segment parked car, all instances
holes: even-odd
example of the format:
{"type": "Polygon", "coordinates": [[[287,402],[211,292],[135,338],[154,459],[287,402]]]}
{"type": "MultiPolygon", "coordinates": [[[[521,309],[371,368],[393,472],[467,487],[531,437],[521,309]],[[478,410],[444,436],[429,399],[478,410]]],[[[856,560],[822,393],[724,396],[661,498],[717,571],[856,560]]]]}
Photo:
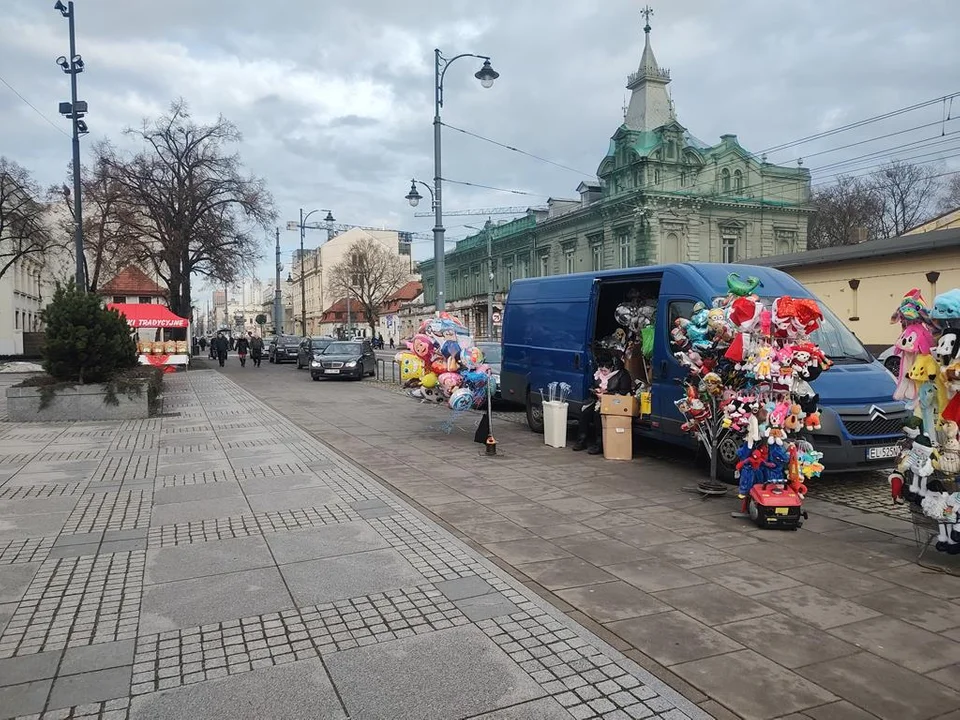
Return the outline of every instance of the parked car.
{"type": "Polygon", "coordinates": [[[289,335],[280,335],[272,338],[268,347],[268,361],[271,363],[295,362],[297,358],[299,345],[302,340],[301,336],[289,335]]]}
{"type": "Polygon", "coordinates": [[[317,356],[330,344],[334,341],[334,338],[328,337],[308,337],[303,339],[298,347],[297,366],[298,370],[310,366],[311,361],[317,356]]]}
{"type": "MultiPolygon", "coordinates": [[[[731,271],[759,278],[764,298],[786,295],[799,298],[815,298],[810,291],[790,276],[775,269],[743,265],[684,263],[516,280],[512,283],[504,310],[502,380],[502,397],[526,404],[528,424],[536,432],[544,431],[540,390],[555,380],[570,384],[569,417],[577,420],[583,405],[590,402],[589,391],[594,370],[591,349],[595,340],[616,329],[613,311],[631,289],[658,302],[652,360],[652,414],[636,420],[635,430],[642,436],[694,449],[697,442],[680,428],[684,420],[674,403],[681,398],[687,372],[671,351],[669,332],[678,318],[689,318],[696,303],[727,295],[726,278],[731,271]]],[[[827,306],[820,302],[824,320],[812,337],[835,365],[812,383],[820,398],[822,428],[812,435],[812,442],[824,455],[823,463],[829,471],[886,468],[898,454],[904,419],[910,414],[903,403],[892,399],[896,383],[882,363],[875,360],[827,306]]],[[[732,477],[739,442],[721,443],[718,457],[723,475],[732,477]]]]}
{"type": "Polygon", "coordinates": [[[376,357],[370,341],[366,340],[335,341],[330,343],[319,356],[313,359],[310,364],[312,380],[318,381],[321,377],[332,378],[345,377],[359,380],[368,375],[372,376],[376,374],[376,357]]]}
{"type": "Polygon", "coordinates": [[[899,377],[899,372],[901,359],[899,355],[894,354],[894,346],[891,346],[878,356],[877,360],[881,362],[895,377],[899,377]]]}

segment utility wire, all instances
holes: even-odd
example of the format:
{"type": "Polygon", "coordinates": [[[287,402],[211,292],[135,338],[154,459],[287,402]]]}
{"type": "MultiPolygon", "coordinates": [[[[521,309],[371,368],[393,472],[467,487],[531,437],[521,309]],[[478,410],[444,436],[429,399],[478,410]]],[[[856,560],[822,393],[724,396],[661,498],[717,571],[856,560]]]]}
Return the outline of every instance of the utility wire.
{"type": "Polygon", "coordinates": [[[60,133],[69,138],[71,136],[49,118],[12,86],[7,80],[0,76],[0,83],[2,83],[16,95],[21,100],[27,105],[38,115],[60,133]]]}
{"type": "Polygon", "coordinates": [[[492,144],[497,146],[543,162],[575,173],[583,177],[591,178],[595,177],[595,173],[588,173],[577,169],[542,157],[507,144],[497,141],[467,130],[450,125],[446,123],[441,123],[444,127],[492,144]]]}
{"type": "Polygon", "coordinates": [[[486,189],[501,192],[528,196],[541,197],[545,198],[550,196],[531,192],[509,189],[485,185],[471,182],[454,180],[447,178],[442,178],[443,182],[486,189]]]}
{"type": "MultiPolygon", "coordinates": [[[[940,120],[877,136],[860,141],[843,145],[817,152],[804,155],[787,162],[796,162],[801,159],[808,160],[811,158],[835,152],[857,146],[911,132],[936,126],[944,126],[946,122],[952,121],[950,117],[944,120],[940,120]]],[[[944,131],[940,135],[946,135],[951,134],[944,131]]],[[[958,120],[959,118],[952,118],[952,120],[958,120]]]]}

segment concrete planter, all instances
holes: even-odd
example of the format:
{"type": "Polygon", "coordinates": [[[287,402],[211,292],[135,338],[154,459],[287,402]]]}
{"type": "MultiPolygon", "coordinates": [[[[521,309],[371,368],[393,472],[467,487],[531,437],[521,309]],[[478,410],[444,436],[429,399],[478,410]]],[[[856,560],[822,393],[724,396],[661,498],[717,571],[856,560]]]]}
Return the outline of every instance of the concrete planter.
{"type": "Polygon", "coordinates": [[[106,389],[101,383],[57,388],[51,402],[44,408],[40,409],[42,389],[37,387],[10,387],[6,391],[8,417],[11,422],[58,422],[145,419],[149,417],[148,392],[144,381],[140,394],[131,396],[121,391],[116,393],[119,405],[105,403],[106,389]]]}

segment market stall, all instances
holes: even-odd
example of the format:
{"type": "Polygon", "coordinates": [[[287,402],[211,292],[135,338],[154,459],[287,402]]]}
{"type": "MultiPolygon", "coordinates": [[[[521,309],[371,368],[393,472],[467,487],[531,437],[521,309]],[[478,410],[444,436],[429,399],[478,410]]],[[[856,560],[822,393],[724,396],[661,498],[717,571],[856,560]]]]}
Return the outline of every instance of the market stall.
{"type": "Polygon", "coordinates": [[[165,306],[157,304],[130,304],[110,303],[106,307],[123,314],[136,335],[140,363],[146,365],[175,367],[180,366],[188,367],[190,362],[191,332],[189,319],[177,316],[165,306]],[[169,337],[172,330],[186,330],[186,340],[174,340],[169,337]]]}

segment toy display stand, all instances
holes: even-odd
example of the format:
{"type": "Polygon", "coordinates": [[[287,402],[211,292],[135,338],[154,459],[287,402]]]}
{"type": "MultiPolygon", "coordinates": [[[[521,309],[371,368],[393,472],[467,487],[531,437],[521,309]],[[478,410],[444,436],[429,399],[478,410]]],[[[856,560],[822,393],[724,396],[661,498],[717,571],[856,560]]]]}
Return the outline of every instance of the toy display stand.
{"type": "Polygon", "coordinates": [[[556,448],[566,448],[568,411],[568,403],[556,401],[543,401],[544,443],[548,446],[556,448]]]}

